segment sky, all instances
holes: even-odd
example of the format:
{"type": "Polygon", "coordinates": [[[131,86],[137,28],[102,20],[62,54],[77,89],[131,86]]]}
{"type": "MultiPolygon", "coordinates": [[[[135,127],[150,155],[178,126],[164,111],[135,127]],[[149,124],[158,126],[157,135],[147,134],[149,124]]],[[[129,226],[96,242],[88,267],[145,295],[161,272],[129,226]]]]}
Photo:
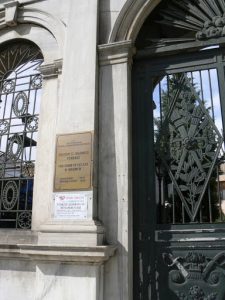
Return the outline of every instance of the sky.
{"type": "MultiPolygon", "coordinates": [[[[200,91],[200,98],[204,101],[206,108],[211,108],[209,111],[211,116],[214,120],[217,127],[221,134],[223,133],[222,117],[221,112],[220,97],[218,83],[217,69],[210,69],[209,71],[207,70],[197,71],[192,73],[187,73],[187,77],[191,78],[191,75],[197,91],[200,91]]],[[[154,117],[159,119],[160,115],[160,88],[161,90],[161,95],[163,91],[167,92],[167,80],[165,76],[159,84],[155,87],[153,95],[153,99],[156,105],[156,109],[154,111],[154,117]]]]}

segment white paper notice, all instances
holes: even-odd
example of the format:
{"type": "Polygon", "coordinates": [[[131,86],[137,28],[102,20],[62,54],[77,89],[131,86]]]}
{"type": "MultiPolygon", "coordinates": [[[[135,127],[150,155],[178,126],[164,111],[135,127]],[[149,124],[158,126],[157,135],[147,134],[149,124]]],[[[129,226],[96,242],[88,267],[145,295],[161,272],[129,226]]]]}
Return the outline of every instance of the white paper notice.
{"type": "Polygon", "coordinates": [[[55,206],[54,217],[57,219],[67,219],[82,220],[87,220],[88,203],[87,199],[87,195],[83,193],[77,193],[73,194],[67,193],[60,193],[54,195],[55,202],[55,206]]]}

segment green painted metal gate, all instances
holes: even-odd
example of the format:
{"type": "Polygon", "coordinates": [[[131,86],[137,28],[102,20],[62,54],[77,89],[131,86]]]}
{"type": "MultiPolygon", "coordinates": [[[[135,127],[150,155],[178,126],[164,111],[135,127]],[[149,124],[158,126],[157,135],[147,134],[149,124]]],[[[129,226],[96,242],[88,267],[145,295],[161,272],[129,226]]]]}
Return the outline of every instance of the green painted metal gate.
{"type": "Polygon", "coordinates": [[[134,60],[133,69],[132,131],[133,141],[133,192],[134,246],[134,300],[173,300],[220,300],[225,299],[225,169],[224,142],[225,98],[225,50],[220,46],[212,49],[205,49],[183,54],[174,54],[166,57],[142,58],[137,55],[134,60]]]}

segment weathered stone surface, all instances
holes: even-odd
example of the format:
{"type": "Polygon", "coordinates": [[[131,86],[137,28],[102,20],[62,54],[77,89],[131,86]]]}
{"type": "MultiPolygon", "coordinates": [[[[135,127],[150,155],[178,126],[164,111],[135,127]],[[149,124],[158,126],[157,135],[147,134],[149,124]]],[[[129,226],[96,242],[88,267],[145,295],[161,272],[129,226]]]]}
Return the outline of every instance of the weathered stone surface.
{"type": "Polygon", "coordinates": [[[107,50],[100,47],[100,64],[98,60],[98,44],[107,44],[118,16],[126,0],[89,1],[29,0],[12,1],[5,16],[5,10],[9,1],[2,1],[0,3],[0,44],[16,39],[27,39],[37,44],[43,52],[44,62],[41,68],[44,77],[40,116],[35,178],[32,223],[32,232],[17,232],[10,230],[0,230],[0,282],[1,298],[5,300],[19,299],[24,300],[115,300],[131,300],[132,247],[131,229],[131,213],[128,209],[131,203],[130,176],[130,137],[128,133],[130,124],[130,69],[132,54],[132,43],[128,42],[112,46],[107,50]],[[88,220],[84,222],[55,220],[53,214],[53,183],[55,167],[55,149],[56,135],[94,130],[95,139],[94,150],[93,202],[88,204],[88,220]],[[119,247],[103,246],[108,243],[119,247]]]}

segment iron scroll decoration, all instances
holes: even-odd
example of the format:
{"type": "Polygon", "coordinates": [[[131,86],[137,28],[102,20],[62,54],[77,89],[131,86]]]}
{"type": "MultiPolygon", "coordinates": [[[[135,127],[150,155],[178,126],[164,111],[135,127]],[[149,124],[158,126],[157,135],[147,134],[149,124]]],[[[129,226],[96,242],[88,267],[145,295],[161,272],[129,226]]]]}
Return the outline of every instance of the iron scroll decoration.
{"type": "Polygon", "coordinates": [[[13,209],[17,202],[19,193],[18,194],[18,189],[17,185],[15,181],[8,181],[5,186],[3,190],[3,194],[2,198],[3,206],[7,211],[13,209]],[[11,196],[10,194],[11,191],[11,196]]]}
{"type": "Polygon", "coordinates": [[[21,136],[17,134],[15,134],[9,139],[8,148],[8,157],[13,161],[17,161],[20,157],[23,150],[22,143],[23,145],[23,141],[21,136]],[[14,151],[14,147],[16,143],[16,151],[14,151]]]}
{"type": "Polygon", "coordinates": [[[7,121],[1,120],[0,123],[0,136],[7,133],[9,129],[9,122],[7,121]]]}
{"type": "Polygon", "coordinates": [[[195,252],[190,252],[184,257],[173,257],[172,254],[167,253],[163,253],[163,261],[170,268],[169,275],[169,283],[170,287],[176,294],[179,300],[215,300],[224,299],[225,293],[225,288],[224,284],[225,276],[224,272],[225,264],[225,253],[223,252],[219,253],[213,258],[206,257],[203,253],[195,252]]]}
{"type": "Polygon", "coordinates": [[[12,107],[13,109],[14,114],[18,117],[24,116],[26,112],[29,104],[29,101],[27,96],[25,92],[24,93],[23,91],[18,93],[13,101],[12,107]],[[19,104],[21,101],[22,103],[21,107],[19,107],[19,104]]]}
{"type": "Polygon", "coordinates": [[[178,79],[174,81],[175,87],[166,116],[163,122],[155,145],[156,157],[156,161],[161,162],[166,169],[184,207],[191,221],[194,222],[198,212],[209,181],[215,165],[221,151],[223,140],[221,135],[195,89],[185,74],[178,79]]]}

